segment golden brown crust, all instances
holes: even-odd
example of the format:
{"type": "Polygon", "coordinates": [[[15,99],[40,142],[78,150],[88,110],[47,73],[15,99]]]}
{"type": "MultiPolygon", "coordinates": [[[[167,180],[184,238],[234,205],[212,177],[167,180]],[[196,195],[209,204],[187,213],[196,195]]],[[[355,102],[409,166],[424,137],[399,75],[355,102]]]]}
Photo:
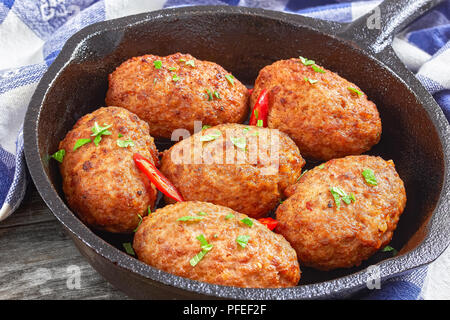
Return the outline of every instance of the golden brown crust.
{"type": "Polygon", "coordinates": [[[157,210],[149,216],[145,217],[134,237],[133,247],[139,259],[150,265],[167,272],[180,276],[200,281],[227,286],[270,288],[295,286],[300,278],[300,270],[295,252],[282,236],[274,233],[254,219],[252,228],[240,222],[246,216],[225,207],[202,202],[187,202],[177,203],[157,210]],[[201,242],[195,238],[203,234],[208,243],[214,246],[193,268],[189,260],[201,251],[201,242]],[[204,212],[203,219],[195,222],[186,222],[176,220],[183,216],[198,216],[197,212],[204,212]],[[250,237],[247,245],[244,249],[236,242],[236,238],[241,235],[246,235],[250,237]],[[230,214],[234,214],[232,218],[224,218],[230,214]]]}
{"type": "Polygon", "coordinates": [[[344,158],[332,160],[307,172],[300,178],[299,182],[286,190],[286,194],[289,198],[278,207],[276,217],[279,222],[276,231],[283,235],[296,250],[300,263],[309,266],[324,270],[352,267],[358,265],[382,247],[389,243],[406,204],[406,195],[403,183],[396,171],[392,161],[384,161],[381,157],[365,156],[349,156],[344,158]],[[331,187],[339,187],[348,194],[353,193],[356,201],[347,205],[342,200],[339,211],[330,190],[331,187]],[[373,169],[378,185],[372,186],[367,184],[361,172],[366,169],[373,169]]]}
{"type": "Polygon", "coordinates": [[[295,182],[300,175],[305,162],[294,142],[286,135],[277,130],[236,124],[226,124],[213,127],[198,133],[178,143],[163,154],[162,160],[161,171],[175,186],[180,192],[185,200],[204,201],[226,206],[255,218],[266,215],[277,206],[282,196],[284,189],[295,182]],[[269,148],[270,143],[279,147],[279,164],[278,171],[270,172],[270,155],[276,155],[276,151],[269,148]],[[247,150],[243,150],[233,144],[231,138],[245,138],[247,150]],[[216,133],[220,131],[220,135],[215,140],[207,142],[199,142],[200,137],[216,133]],[[191,160],[191,164],[175,160],[181,151],[191,160]],[[229,159],[226,150],[230,150],[234,153],[229,159]],[[201,163],[192,163],[199,158],[201,163]],[[187,147],[191,147],[186,151],[182,150],[187,147]],[[212,161],[206,164],[207,159],[212,161]],[[254,158],[249,154],[255,154],[254,158]],[[262,155],[267,155],[266,159],[262,155]],[[274,140],[278,137],[279,141],[274,140]]]}
{"type": "Polygon", "coordinates": [[[198,60],[188,54],[178,53],[164,57],[149,55],[131,58],[123,63],[109,76],[109,88],[106,98],[106,104],[123,107],[135,113],[150,125],[150,132],[151,136],[170,138],[172,133],[175,129],[184,128],[193,133],[194,121],[200,121],[204,124],[213,125],[224,123],[235,123],[243,122],[248,114],[248,100],[249,96],[247,88],[235,78],[233,86],[226,80],[225,76],[231,74],[220,66],[212,62],[198,60]],[[210,92],[218,91],[220,99],[214,96],[210,102],[206,92],[207,88],[210,92]],[[163,63],[161,69],[155,69],[154,63],[157,59],[163,63]],[[195,66],[187,65],[186,61],[194,60],[195,66]],[[173,81],[174,74],[179,77],[179,81],[173,81]],[[172,71],[168,68],[178,68],[172,71]]]}
{"type": "Polygon", "coordinates": [[[155,204],[157,193],[156,189],[142,173],[136,167],[133,160],[133,153],[137,152],[158,164],[157,151],[152,138],[149,134],[148,125],[134,114],[122,108],[114,107],[108,107],[99,109],[79,119],[73,128],[60,143],[59,148],[65,150],[66,154],[60,168],[63,181],[63,189],[68,203],[72,210],[77,213],[81,220],[92,227],[112,232],[126,233],[131,232],[137,227],[139,220],[138,214],[145,214],[149,205],[153,208],[155,204]],[[82,146],[73,152],[74,144],[78,139],[93,138],[91,129],[96,121],[101,126],[112,124],[110,130],[112,135],[103,135],[98,147],[92,142],[82,146]],[[124,148],[117,145],[117,139],[123,140],[132,139],[135,145],[124,148]],[[119,133],[123,135],[122,139],[118,137],[119,133]]]}
{"type": "Polygon", "coordinates": [[[351,87],[361,91],[359,87],[336,74],[323,68],[326,73],[315,72],[311,66],[305,66],[298,58],[278,61],[262,69],[259,74],[251,98],[251,107],[255,104],[257,98],[263,88],[269,90],[269,104],[268,127],[276,128],[288,134],[296,143],[304,157],[319,160],[327,160],[344,156],[360,154],[368,150],[379,141],[381,133],[381,121],[375,104],[367,99],[365,94],[359,95],[347,89],[351,87]],[[304,79],[318,80],[314,85],[304,79]]]}

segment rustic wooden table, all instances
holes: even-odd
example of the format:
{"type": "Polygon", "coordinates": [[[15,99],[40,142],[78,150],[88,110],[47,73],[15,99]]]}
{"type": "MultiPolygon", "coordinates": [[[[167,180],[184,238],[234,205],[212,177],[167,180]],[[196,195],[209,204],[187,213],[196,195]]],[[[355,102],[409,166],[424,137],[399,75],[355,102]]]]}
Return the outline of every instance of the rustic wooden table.
{"type": "Polygon", "coordinates": [[[0,299],[127,299],[126,295],[116,289],[102,278],[87,262],[81,255],[56,219],[40,197],[34,186],[31,182],[24,200],[19,209],[4,221],[0,222],[0,299]]]}

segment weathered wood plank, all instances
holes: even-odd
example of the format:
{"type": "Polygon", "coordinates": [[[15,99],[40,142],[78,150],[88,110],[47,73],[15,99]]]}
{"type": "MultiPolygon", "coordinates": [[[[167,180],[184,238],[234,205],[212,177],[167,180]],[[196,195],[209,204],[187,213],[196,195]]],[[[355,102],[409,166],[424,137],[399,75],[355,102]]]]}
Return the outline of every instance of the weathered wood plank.
{"type": "Polygon", "coordinates": [[[31,183],[28,187],[25,197],[19,209],[6,219],[0,223],[0,229],[5,228],[16,226],[25,225],[49,221],[53,221],[56,219],[48,208],[43,201],[37,191],[34,185],[31,183]]]}
{"type": "Polygon", "coordinates": [[[59,223],[47,208],[33,187],[28,192],[28,197],[16,213],[0,224],[0,299],[126,299],[127,297],[104,280],[85,260],[78,251],[59,223]]]}

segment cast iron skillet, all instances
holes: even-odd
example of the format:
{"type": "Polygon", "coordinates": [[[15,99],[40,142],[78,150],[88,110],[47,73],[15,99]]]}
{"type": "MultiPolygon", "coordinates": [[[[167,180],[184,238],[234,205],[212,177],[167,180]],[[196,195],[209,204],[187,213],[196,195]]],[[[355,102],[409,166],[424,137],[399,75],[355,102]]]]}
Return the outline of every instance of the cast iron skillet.
{"type": "Polygon", "coordinates": [[[83,255],[104,278],[133,298],[201,298],[214,297],[248,299],[285,299],[345,297],[365,287],[367,278],[366,267],[375,264],[379,266],[382,278],[386,279],[431,262],[441,254],[450,242],[449,199],[449,125],[439,107],[430,95],[395,55],[390,45],[394,34],[440,1],[420,0],[391,0],[380,4],[381,29],[368,29],[367,20],[374,12],[370,13],[351,24],[341,24],[276,12],[238,7],[188,7],[158,11],[95,24],[80,31],[70,39],[42,79],[31,101],[26,115],[24,131],[26,157],[29,169],[41,196],[68,232],[83,255]],[[245,83],[252,84],[261,68],[277,60],[302,55],[358,84],[377,105],[382,118],[383,130],[381,142],[369,152],[395,161],[396,167],[406,186],[408,201],[391,245],[402,251],[395,257],[380,252],[357,268],[325,272],[302,268],[302,279],[297,287],[281,289],[247,289],[207,284],[175,276],[151,267],[117,249],[121,247],[122,238],[92,231],[79,221],[65,204],[57,164],[47,156],[56,151],[59,142],[81,116],[103,105],[107,86],[107,75],[126,59],[148,53],[167,55],[176,52],[190,53],[200,59],[213,61],[223,66],[245,83]]]}

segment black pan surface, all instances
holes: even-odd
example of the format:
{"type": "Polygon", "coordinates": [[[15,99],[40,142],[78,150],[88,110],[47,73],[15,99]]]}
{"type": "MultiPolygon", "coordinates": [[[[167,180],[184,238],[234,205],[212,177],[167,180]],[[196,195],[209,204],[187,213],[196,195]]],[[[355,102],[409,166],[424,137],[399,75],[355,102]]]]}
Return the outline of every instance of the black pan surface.
{"type": "MultiPolygon", "coordinates": [[[[188,7],[164,10],[117,19],[92,25],[75,34],[66,44],[58,57],[41,80],[31,101],[25,120],[24,133],[26,158],[32,177],[43,199],[68,232],[83,255],[104,278],[133,298],[205,298],[212,297],[246,299],[298,299],[346,297],[365,287],[367,279],[367,266],[378,265],[383,280],[429,263],[438,257],[450,242],[449,193],[449,125],[439,107],[430,95],[395,55],[390,45],[392,35],[438,2],[429,0],[399,1],[388,0],[381,4],[381,29],[369,29],[367,19],[373,12],[348,25],[324,21],[271,11],[238,7],[188,7]],[[261,68],[279,59],[305,56],[359,85],[377,105],[382,119],[383,129],[382,140],[368,153],[394,160],[397,169],[406,186],[408,201],[391,244],[401,252],[396,256],[380,252],[357,268],[324,272],[302,267],[302,279],[297,287],[282,289],[246,289],[207,284],[175,276],[148,266],[123,252],[122,243],[131,240],[125,236],[112,235],[91,230],[78,220],[65,203],[57,164],[48,157],[57,150],[59,142],[81,116],[103,106],[107,87],[107,75],[128,58],[149,53],[166,56],[176,52],[190,53],[200,59],[213,61],[221,65],[244,83],[252,84],[261,68]]],[[[158,147],[168,147],[164,141],[158,147]]]]}

